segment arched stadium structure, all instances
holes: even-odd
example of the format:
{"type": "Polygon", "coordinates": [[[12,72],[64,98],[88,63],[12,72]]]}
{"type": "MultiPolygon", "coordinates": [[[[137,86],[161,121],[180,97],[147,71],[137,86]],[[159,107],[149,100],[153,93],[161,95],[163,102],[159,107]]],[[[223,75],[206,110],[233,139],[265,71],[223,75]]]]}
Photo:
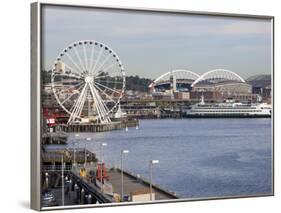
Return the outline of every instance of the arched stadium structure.
{"type": "Polygon", "coordinates": [[[190,91],[191,87],[191,85],[194,81],[200,77],[199,75],[189,70],[181,69],[176,69],[163,74],[154,80],[149,86],[150,90],[154,92],[158,92],[173,91],[173,92],[180,91],[190,91]]]}
{"type": "Polygon", "coordinates": [[[246,83],[246,81],[240,76],[234,72],[229,70],[223,69],[215,69],[207,72],[199,76],[199,75],[191,71],[183,70],[175,70],[166,73],[160,76],[152,82],[149,86],[154,95],[159,96],[161,93],[164,98],[165,95],[176,99],[184,97],[190,100],[199,100],[203,94],[205,100],[210,101],[222,101],[228,99],[233,99],[241,101],[250,101],[252,98],[252,86],[246,83]]]}
{"type": "Polygon", "coordinates": [[[215,83],[232,81],[239,82],[245,82],[245,80],[237,74],[232,71],[223,69],[215,69],[207,72],[202,75],[192,83],[192,87],[194,87],[196,84],[205,82],[206,83],[210,84],[211,83],[215,83]]]}

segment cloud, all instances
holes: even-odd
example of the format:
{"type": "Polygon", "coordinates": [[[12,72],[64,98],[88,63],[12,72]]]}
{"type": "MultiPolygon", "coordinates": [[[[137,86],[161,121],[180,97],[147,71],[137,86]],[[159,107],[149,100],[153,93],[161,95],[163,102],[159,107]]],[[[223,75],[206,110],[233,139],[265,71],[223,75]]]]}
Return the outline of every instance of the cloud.
{"type": "Polygon", "coordinates": [[[192,21],[188,21],[185,23],[181,23],[184,21],[159,20],[155,19],[148,22],[143,21],[139,22],[131,20],[125,24],[117,26],[113,26],[111,29],[115,36],[141,36],[148,35],[153,36],[157,35],[162,36],[168,35],[181,36],[179,35],[196,36],[202,35],[209,36],[257,36],[270,35],[271,31],[271,28],[269,24],[265,22],[260,22],[239,20],[227,21],[224,23],[216,23],[211,20],[207,20],[203,22],[195,19],[192,21]]]}
{"type": "Polygon", "coordinates": [[[69,43],[76,40],[87,39],[95,39],[107,44],[119,54],[125,64],[129,64],[130,72],[134,73],[137,70],[142,70],[143,74],[150,75],[157,69],[159,73],[172,67],[186,66],[193,65],[195,71],[197,66],[199,70],[204,66],[208,67],[224,63],[228,70],[237,65],[237,71],[241,70],[245,70],[245,61],[249,62],[254,61],[256,62],[249,65],[249,71],[244,72],[262,72],[269,70],[268,65],[271,62],[264,55],[270,52],[271,26],[270,21],[259,19],[254,19],[235,17],[222,17],[198,15],[178,15],[162,13],[149,13],[133,11],[128,12],[124,11],[92,9],[54,7],[50,8],[48,6],[44,12],[45,16],[45,21],[44,26],[45,32],[45,47],[44,52],[46,64],[52,64],[59,51],[69,43]]]}
{"type": "Polygon", "coordinates": [[[102,33],[116,37],[145,36],[182,36],[180,35],[195,36],[203,35],[210,36],[222,36],[226,35],[230,36],[249,35],[247,36],[266,35],[271,34],[271,26],[269,21],[237,17],[219,17],[202,15],[193,15],[189,14],[185,15],[179,14],[177,15],[173,14],[153,13],[111,10],[91,9],[75,9],[50,7],[45,9],[46,24],[49,29],[55,31],[68,30],[77,31],[81,30],[86,31],[94,31],[97,33],[102,33]]]}

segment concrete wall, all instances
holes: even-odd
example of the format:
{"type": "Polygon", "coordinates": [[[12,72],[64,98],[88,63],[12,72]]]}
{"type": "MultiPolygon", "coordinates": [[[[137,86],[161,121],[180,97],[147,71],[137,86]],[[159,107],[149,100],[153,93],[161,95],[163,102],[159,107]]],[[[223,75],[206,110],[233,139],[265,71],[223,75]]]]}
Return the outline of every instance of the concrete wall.
{"type": "MultiPolygon", "coordinates": [[[[132,193],[131,198],[134,203],[135,202],[139,202],[150,201],[150,193],[145,193],[147,194],[139,194],[133,195],[132,193]]],[[[152,193],[152,200],[155,200],[155,193],[152,193]]]]}

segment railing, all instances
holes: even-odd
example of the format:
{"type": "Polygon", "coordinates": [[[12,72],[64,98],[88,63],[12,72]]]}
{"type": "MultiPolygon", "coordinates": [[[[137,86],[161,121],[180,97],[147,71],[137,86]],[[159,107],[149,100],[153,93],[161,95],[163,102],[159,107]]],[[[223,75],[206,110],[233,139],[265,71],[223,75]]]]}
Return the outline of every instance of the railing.
{"type": "Polygon", "coordinates": [[[63,168],[63,170],[67,171],[71,171],[73,168],[73,166],[71,165],[67,165],[63,166],[63,167],[61,166],[63,165],[42,165],[41,168],[42,171],[62,171],[62,169],[63,168]]]}

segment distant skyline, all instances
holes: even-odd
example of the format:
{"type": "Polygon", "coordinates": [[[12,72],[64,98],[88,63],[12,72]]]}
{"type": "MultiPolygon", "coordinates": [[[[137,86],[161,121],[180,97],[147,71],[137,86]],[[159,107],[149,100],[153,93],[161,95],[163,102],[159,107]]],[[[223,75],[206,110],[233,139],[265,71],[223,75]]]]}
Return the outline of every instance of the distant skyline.
{"type": "Polygon", "coordinates": [[[124,65],[125,69],[126,75],[137,75],[148,78],[154,79],[162,74],[175,69],[186,69],[201,74],[210,70],[218,68],[227,69],[235,72],[245,79],[253,75],[264,74],[271,74],[271,59],[272,55],[271,44],[271,21],[263,19],[199,15],[162,13],[137,11],[114,10],[56,6],[44,6],[43,11],[43,68],[47,70],[51,69],[53,63],[61,50],[74,41],[89,39],[99,41],[106,44],[116,51],[124,65]]]}

